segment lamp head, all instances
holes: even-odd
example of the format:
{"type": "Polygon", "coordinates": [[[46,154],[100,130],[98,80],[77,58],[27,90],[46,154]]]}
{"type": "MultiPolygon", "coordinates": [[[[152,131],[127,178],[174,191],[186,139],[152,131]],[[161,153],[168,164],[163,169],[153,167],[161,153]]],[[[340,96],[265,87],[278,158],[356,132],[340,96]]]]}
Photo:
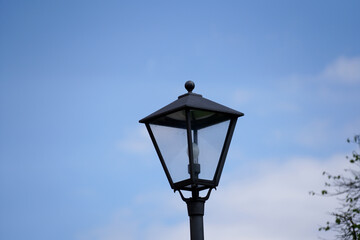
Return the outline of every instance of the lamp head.
{"type": "Polygon", "coordinates": [[[139,121],[145,124],[170,184],[174,190],[200,190],[217,187],[235,127],[237,118],[243,116],[244,114],[207,99],[198,94],[192,92],[195,86],[194,82],[186,81],[185,88],[189,92],[178,97],[178,99],[139,121]]]}

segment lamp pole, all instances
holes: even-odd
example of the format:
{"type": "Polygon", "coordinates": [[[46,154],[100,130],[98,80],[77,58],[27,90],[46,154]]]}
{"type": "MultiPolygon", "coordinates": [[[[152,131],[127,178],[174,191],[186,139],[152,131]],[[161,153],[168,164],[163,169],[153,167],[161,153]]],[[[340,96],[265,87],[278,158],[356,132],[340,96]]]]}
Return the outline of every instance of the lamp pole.
{"type": "Polygon", "coordinates": [[[204,208],[205,202],[206,200],[199,197],[199,192],[195,190],[195,191],[192,192],[192,198],[186,200],[189,218],[190,220],[190,232],[191,240],[204,240],[204,231],[203,224],[204,208]]]}

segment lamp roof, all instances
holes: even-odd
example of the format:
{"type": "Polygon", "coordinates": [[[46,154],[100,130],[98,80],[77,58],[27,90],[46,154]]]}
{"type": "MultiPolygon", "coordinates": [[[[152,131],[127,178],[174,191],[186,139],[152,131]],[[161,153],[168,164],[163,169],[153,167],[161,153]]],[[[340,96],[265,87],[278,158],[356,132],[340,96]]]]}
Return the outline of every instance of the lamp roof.
{"type": "Polygon", "coordinates": [[[178,99],[155,112],[144,118],[139,121],[141,123],[146,123],[165,115],[184,109],[190,108],[191,109],[197,109],[201,110],[221,113],[229,115],[233,115],[235,117],[240,117],[244,115],[243,113],[222,105],[210,100],[205,98],[198,94],[192,93],[193,88],[194,89],[195,85],[191,80],[185,83],[185,87],[189,92],[178,97],[178,99]]]}

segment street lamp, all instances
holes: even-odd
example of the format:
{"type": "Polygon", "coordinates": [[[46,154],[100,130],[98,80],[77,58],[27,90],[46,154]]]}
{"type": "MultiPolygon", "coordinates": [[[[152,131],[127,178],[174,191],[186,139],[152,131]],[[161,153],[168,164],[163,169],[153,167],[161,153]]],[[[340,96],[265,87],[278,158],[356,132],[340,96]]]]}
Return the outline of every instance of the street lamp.
{"type": "Polygon", "coordinates": [[[190,224],[191,240],[204,240],[204,235],[203,226],[204,204],[209,197],[212,189],[216,188],[218,185],[237,119],[245,114],[214,102],[192,92],[196,85],[191,81],[187,81],[184,86],[189,93],[179,96],[177,100],[144,118],[138,122],[145,124],[168,180],[172,189],[179,192],[182,199],[187,203],[188,213],[190,220],[190,224]],[[182,191],[191,191],[191,197],[187,198],[184,196],[182,191]],[[207,190],[205,197],[200,197],[199,192],[203,190],[207,190]]]}

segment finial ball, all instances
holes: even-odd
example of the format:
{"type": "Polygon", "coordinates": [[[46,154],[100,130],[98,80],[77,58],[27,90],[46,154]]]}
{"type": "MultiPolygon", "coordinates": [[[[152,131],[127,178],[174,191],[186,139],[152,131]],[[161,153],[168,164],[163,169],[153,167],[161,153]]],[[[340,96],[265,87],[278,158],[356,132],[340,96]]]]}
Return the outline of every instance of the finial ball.
{"type": "Polygon", "coordinates": [[[186,90],[190,93],[191,91],[192,93],[192,91],[195,87],[195,83],[192,81],[190,80],[186,82],[185,85],[186,90]]]}

